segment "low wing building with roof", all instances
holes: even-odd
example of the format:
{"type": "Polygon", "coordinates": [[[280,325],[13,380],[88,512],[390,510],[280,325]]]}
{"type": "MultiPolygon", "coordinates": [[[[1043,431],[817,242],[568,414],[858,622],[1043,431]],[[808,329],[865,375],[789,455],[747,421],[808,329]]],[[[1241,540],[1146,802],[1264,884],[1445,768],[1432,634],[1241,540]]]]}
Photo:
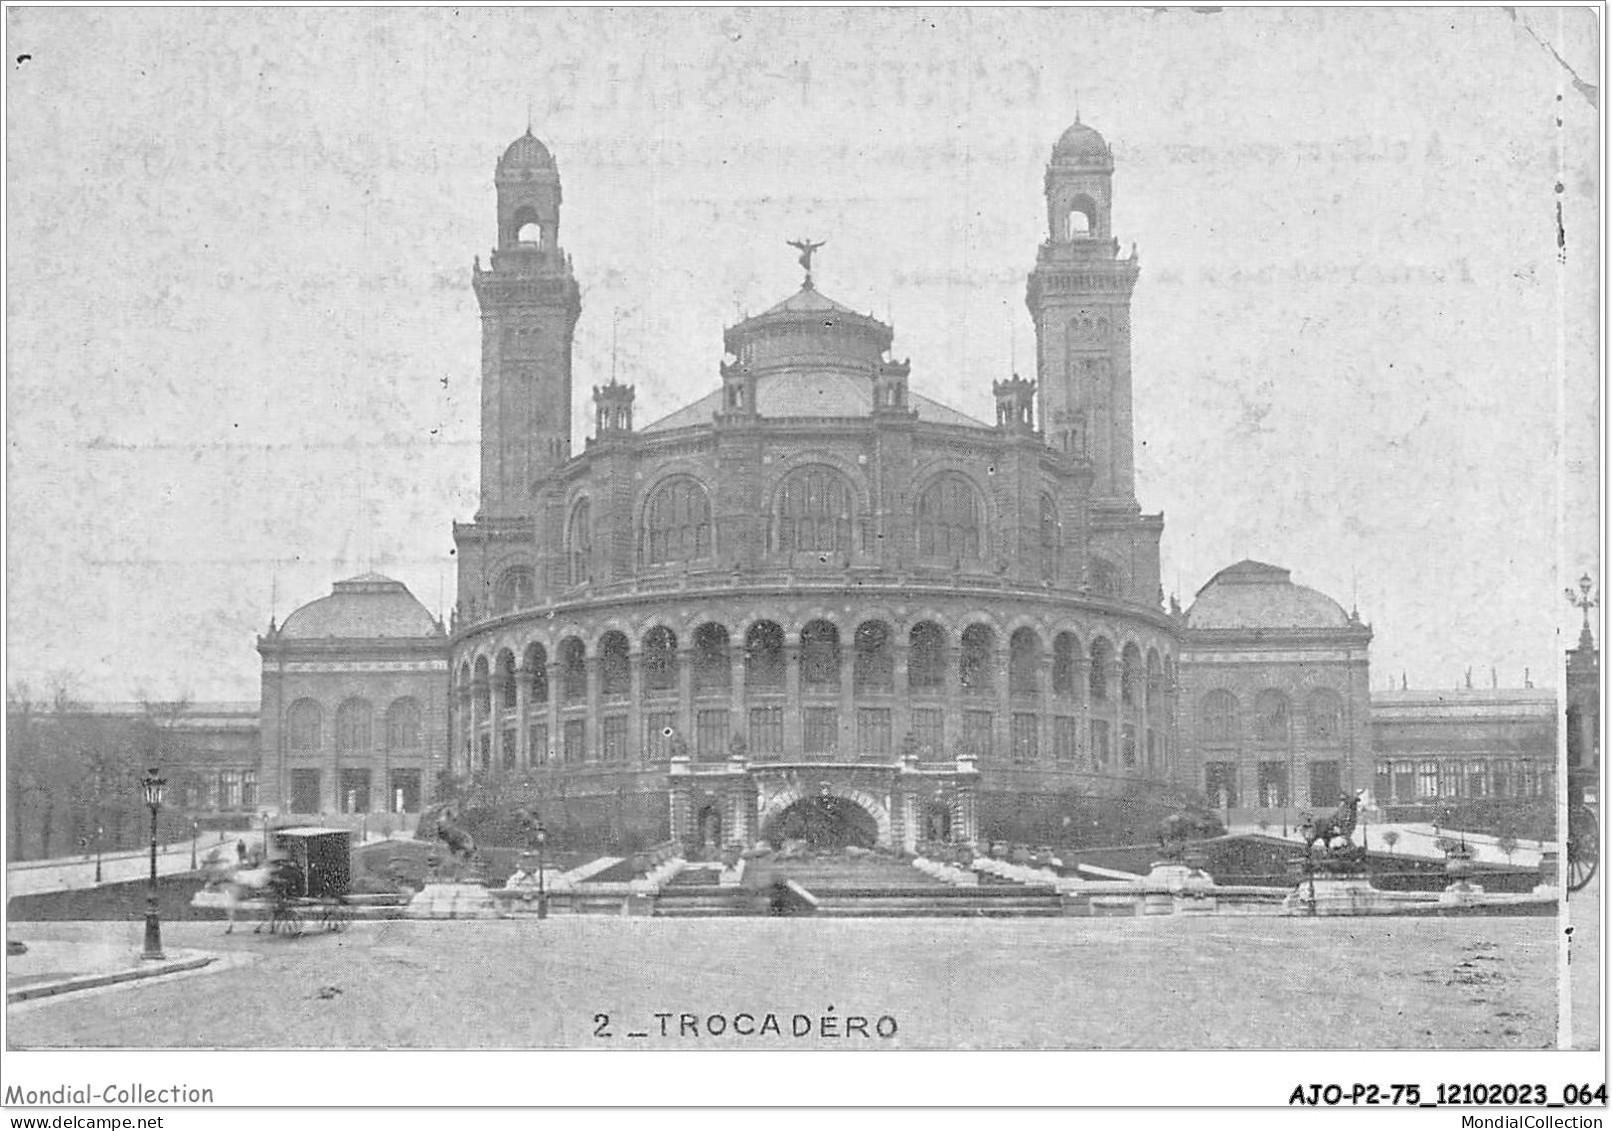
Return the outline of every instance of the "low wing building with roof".
{"type": "Polygon", "coordinates": [[[446,764],[448,642],[445,628],[401,583],[373,572],[335,583],[330,595],[303,605],[257,639],[262,665],[260,724],[261,777],[267,807],[283,813],[417,812],[433,798],[436,776],[446,764]]]}

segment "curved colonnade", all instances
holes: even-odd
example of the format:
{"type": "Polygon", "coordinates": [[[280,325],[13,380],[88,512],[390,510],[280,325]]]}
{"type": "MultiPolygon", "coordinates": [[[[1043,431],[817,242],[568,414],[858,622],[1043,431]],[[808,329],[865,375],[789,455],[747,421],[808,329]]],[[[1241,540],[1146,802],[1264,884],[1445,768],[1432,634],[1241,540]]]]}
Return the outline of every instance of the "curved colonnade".
{"type": "Polygon", "coordinates": [[[1039,593],[981,596],[894,586],[846,591],[735,592],[690,600],[671,610],[663,596],[635,605],[618,597],[522,611],[476,625],[455,641],[453,667],[453,770],[471,778],[500,770],[562,774],[657,769],[681,755],[695,764],[724,762],[829,764],[974,759],[983,775],[1013,767],[1121,780],[1174,777],[1175,636],[1167,617],[1115,604],[1039,593]]]}

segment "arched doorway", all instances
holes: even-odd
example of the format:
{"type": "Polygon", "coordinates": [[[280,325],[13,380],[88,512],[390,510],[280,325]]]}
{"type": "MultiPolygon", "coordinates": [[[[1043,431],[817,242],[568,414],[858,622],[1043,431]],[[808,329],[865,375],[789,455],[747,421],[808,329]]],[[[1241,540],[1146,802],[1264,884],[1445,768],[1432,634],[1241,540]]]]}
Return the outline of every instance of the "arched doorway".
{"type": "Polygon", "coordinates": [[[836,850],[851,846],[871,849],[878,843],[878,825],[874,817],[853,799],[836,796],[817,796],[798,800],[769,819],[762,830],[763,838],[773,845],[780,845],[787,840],[804,840],[813,850],[836,850]]]}
{"type": "Polygon", "coordinates": [[[936,800],[930,802],[926,811],[925,829],[929,840],[939,842],[947,842],[951,841],[952,823],[952,807],[943,801],[936,800]]]}
{"type": "Polygon", "coordinates": [[[722,844],[722,817],[716,805],[708,805],[699,812],[697,826],[700,846],[708,850],[720,848],[722,844]]]}

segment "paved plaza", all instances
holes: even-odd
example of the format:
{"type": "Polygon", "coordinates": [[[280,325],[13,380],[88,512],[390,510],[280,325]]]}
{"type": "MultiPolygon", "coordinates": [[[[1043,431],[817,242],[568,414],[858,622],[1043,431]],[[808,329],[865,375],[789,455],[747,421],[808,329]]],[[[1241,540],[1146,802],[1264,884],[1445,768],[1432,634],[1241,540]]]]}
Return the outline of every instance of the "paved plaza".
{"type": "MultiPolygon", "coordinates": [[[[563,917],[532,921],[362,923],[345,933],[288,939],[239,932],[227,937],[218,923],[177,923],[164,930],[168,946],[221,952],[230,959],[201,972],[11,1006],[9,1036],[13,1047],[788,1048],[1545,1048],[1557,1042],[1555,918],[1419,919],[1172,918],[1089,920],[675,920],[563,917]],[[813,1036],[796,1038],[797,1014],[811,1019],[813,1036]],[[853,1030],[849,1018],[865,1018],[867,1036],[853,1030]]],[[[137,948],[139,924],[18,923],[13,937],[83,942],[88,934],[137,948]]]]}

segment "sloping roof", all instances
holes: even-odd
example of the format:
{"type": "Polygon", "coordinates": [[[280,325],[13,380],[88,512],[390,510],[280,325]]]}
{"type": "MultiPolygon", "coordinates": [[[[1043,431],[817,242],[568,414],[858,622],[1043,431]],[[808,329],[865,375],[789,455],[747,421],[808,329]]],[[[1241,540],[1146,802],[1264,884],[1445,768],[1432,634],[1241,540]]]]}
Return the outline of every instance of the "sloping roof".
{"type": "Polygon", "coordinates": [[[868,317],[843,304],[829,298],[814,288],[804,287],[794,294],[765,311],[757,317],[763,318],[787,314],[832,312],[856,316],[862,318],[868,317]]]}
{"type": "MultiPolygon", "coordinates": [[[[841,372],[823,372],[769,374],[756,381],[757,410],[762,417],[861,417],[870,415],[872,408],[871,384],[867,379],[841,372]]],[[[711,422],[712,416],[721,407],[721,390],[717,389],[645,427],[643,432],[661,432],[711,422]]],[[[909,392],[909,404],[924,422],[988,429],[987,424],[920,394],[909,392]]]]}
{"type": "Polygon", "coordinates": [[[434,637],[440,635],[440,628],[425,608],[401,582],[372,572],[335,583],[331,595],[305,604],[289,615],[280,629],[280,637],[292,639],[340,638],[345,639],[404,638],[434,637]]]}
{"type": "Polygon", "coordinates": [[[1222,570],[1200,589],[1187,615],[1188,627],[1195,629],[1340,628],[1350,625],[1350,617],[1337,602],[1316,590],[1291,583],[1289,571],[1280,567],[1251,560],[1244,560],[1222,570]]]}

